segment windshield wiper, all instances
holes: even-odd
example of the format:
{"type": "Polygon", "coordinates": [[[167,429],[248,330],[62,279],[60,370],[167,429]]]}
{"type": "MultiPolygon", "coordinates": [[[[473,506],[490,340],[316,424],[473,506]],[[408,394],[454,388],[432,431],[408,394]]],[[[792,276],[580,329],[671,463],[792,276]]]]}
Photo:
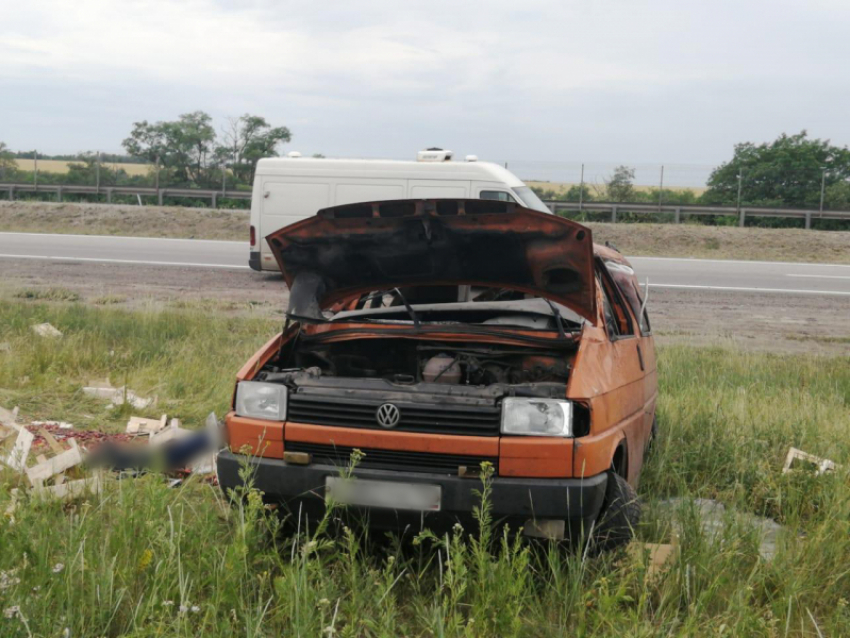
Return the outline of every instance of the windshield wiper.
{"type": "Polygon", "coordinates": [[[553,303],[552,301],[545,297],[542,297],[546,302],[550,308],[556,320],[559,334],[559,337],[566,340],[567,338],[563,325],[563,320],[559,311],[553,303]]]}
{"type": "Polygon", "coordinates": [[[393,291],[398,294],[399,298],[402,302],[411,318],[413,322],[415,330],[420,330],[420,323],[417,314],[401,292],[397,286],[393,291]]]}

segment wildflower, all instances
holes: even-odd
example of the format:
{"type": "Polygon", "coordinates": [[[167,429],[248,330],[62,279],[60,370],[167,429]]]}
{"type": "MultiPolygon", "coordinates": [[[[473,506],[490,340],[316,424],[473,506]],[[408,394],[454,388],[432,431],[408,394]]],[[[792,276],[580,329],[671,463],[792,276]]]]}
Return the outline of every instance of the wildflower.
{"type": "Polygon", "coordinates": [[[323,598],[318,601],[318,605],[321,607],[326,607],[330,605],[330,601],[326,598],[323,598]]]}
{"type": "Polygon", "coordinates": [[[162,606],[169,607],[174,605],[174,602],[171,600],[166,600],[166,601],[161,602],[162,606]]]}
{"type": "Polygon", "coordinates": [[[62,563],[57,563],[52,569],[53,574],[61,573],[64,569],[64,564],[62,563]]]}
{"type": "Polygon", "coordinates": [[[5,618],[10,619],[20,615],[20,607],[17,605],[4,609],[4,614],[5,618]]]}
{"type": "Polygon", "coordinates": [[[153,557],[153,553],[150,549],[146,549],[142,554],[139,560],[138,567],[138,571],[145,571],[151,563],[153,557]]]}
{"type": "Polygon", "coordinates": [[[191,612],[193,613],[197,613],[200,611],[200,607],[197,605],[192,605],[190,609],[191,612]]]}
{"type": "Polygon", "coordinates": [[[179,611],[182,615],[183,614],[187,613],[189,609],[188,606],[181,604],[179,607],[179,611]]]}
{"type": "Polygon", "coordinates": [[[302,549],[302,555],[306,557],[310,555],[314,551],[315,551],[318,545],[316,541],[311,540],[304,545],[302,549]]]}
{"type": "Polygon", "coordinates": [[[32,592],[34,593],[36,593],[41,590],[41,586],[35,586],[32,588],[32,592]]]}

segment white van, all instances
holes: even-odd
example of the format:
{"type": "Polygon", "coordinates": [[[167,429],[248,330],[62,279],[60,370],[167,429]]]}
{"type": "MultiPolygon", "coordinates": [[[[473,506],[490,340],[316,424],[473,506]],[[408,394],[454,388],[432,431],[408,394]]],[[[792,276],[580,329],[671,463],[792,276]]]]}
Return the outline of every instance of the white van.
{"type": "Polygon", "coordinates": [[[550,211],[530,188],[508,170],[496,164],[478,161],[474,156],[468,156],[465,161],[451,161],[451,152],[439,149],[431,149],[419,152],[417,161],[303,158],[292,152],[289,157],[263,159],[258,162],[252,193],[249,266],[255,270],[278,270],[278,265],[264,237],[283,227],[311,216],[323,208],[351,203],[414,198],[473,198],[515,201],[529,208],[545,212],[550,211]]]}

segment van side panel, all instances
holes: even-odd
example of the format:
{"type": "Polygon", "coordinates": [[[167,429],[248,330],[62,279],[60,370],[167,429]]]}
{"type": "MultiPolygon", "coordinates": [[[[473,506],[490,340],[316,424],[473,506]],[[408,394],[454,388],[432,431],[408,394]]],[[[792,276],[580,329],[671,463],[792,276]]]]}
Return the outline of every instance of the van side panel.
{"type": "Polygon", "coordinates": [[[442,180],[409,180],[409,198],[465,198],[469,197],[470,187],[470,183],[462,181],[446,183],[442,180]]]}
{"type": "Polygon", "coordinates": [[[263,184],[261,226],[258,230],[258,241],[261,246],[261,265],[263,269],[277,269],[277,264],[264,237],[278,229],[313,215],[319,210],[332,204],[330,197],[331,187],[327,181],[301,183],[281,181],[273,178],[264,180],[263,184]]]}
{"type": "Polygon", "coordinates": [[[356,181],[352,180],[336,183],[334,205],[339,205],[371,201],[405,199],[405,180],[370,180],[356,181]]]}

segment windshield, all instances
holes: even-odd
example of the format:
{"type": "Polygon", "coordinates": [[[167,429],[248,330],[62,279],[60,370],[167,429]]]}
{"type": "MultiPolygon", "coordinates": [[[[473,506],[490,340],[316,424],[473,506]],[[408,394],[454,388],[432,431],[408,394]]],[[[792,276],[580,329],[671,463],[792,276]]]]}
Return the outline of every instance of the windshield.
{"type": "Polygon", "coordinates": [[[530,187],[526,186],[519,187],[514,187],[512,190],[519,196],[526,207],[540,212],[551,213],[549,209],[530,187]]]}

